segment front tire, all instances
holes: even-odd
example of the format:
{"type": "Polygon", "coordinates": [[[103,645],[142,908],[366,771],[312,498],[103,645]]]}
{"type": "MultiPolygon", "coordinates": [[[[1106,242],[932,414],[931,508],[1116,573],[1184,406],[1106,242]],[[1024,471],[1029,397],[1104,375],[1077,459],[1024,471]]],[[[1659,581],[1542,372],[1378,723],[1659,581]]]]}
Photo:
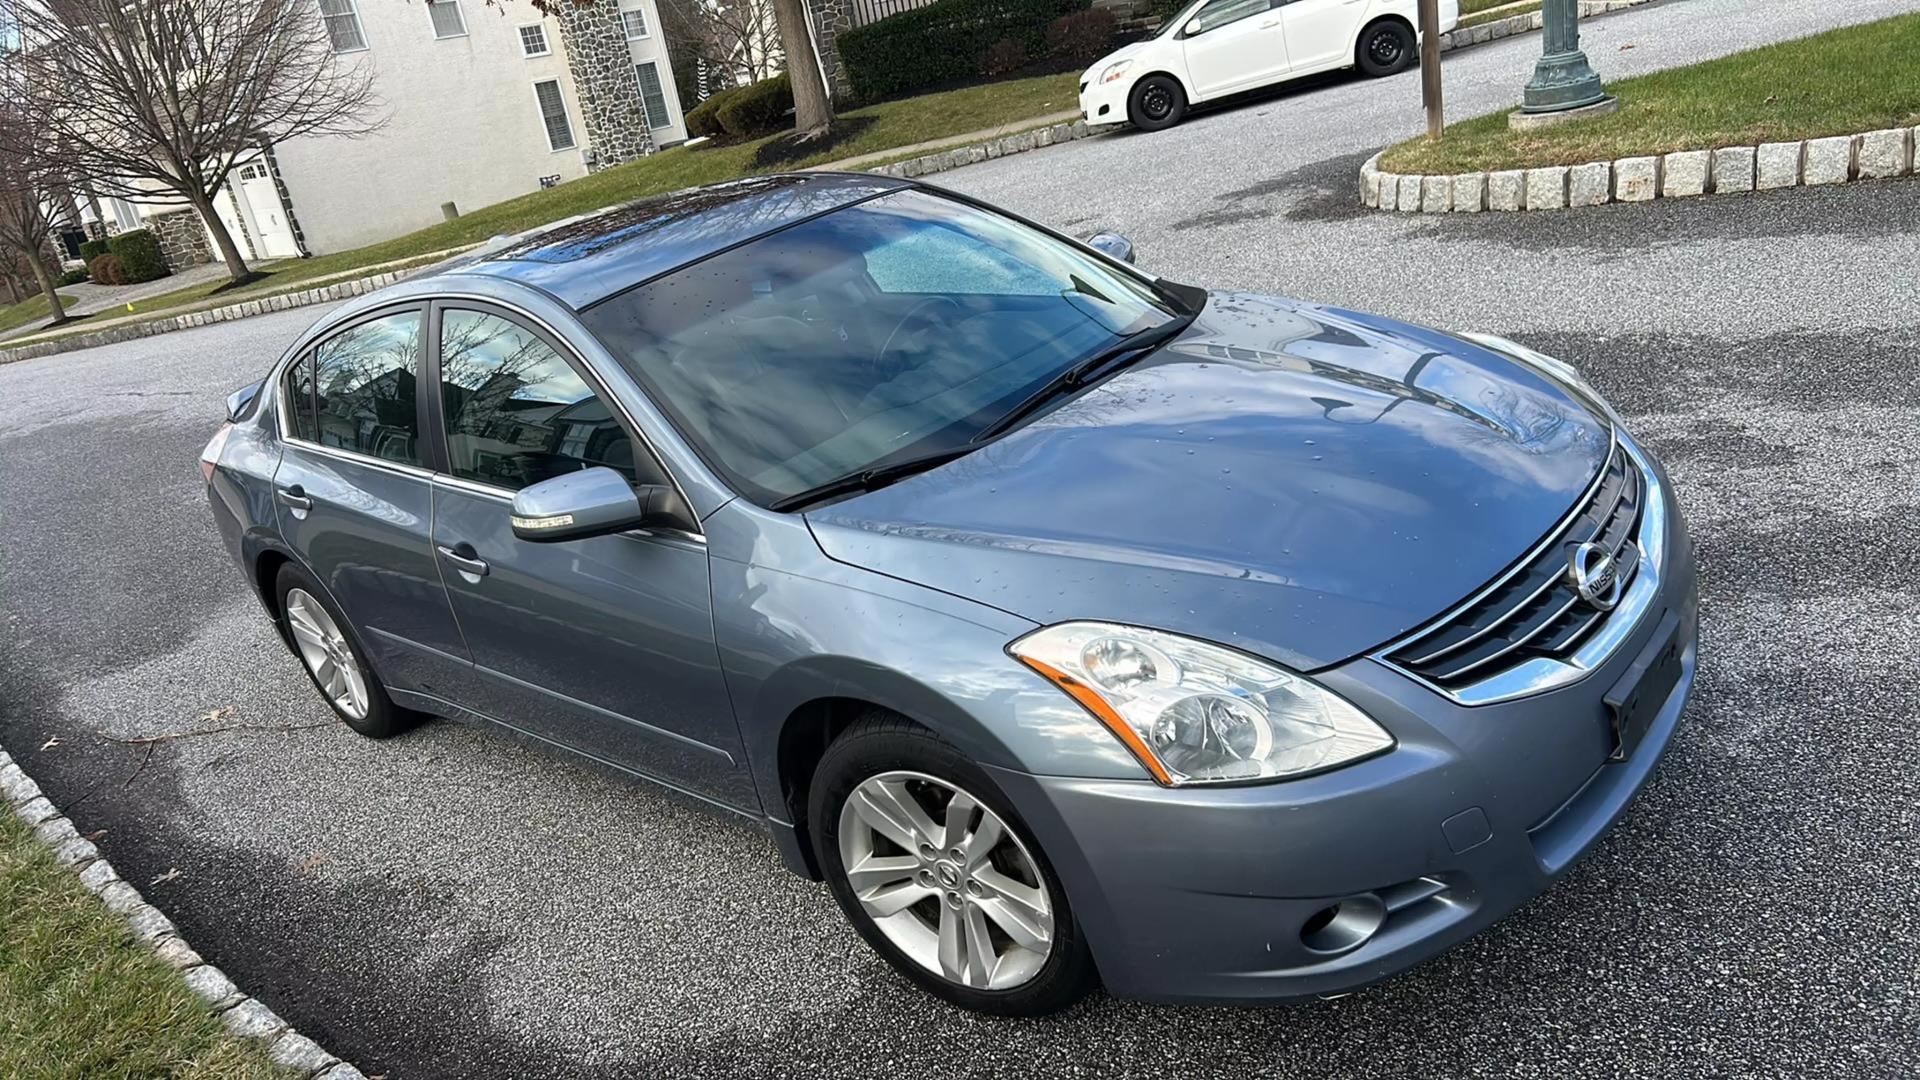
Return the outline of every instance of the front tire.
{"type": "Polygon", "coordinates": [[[1404,23],[1396,19],[1382,19],[1370,24],[1362,30],[1356,45],[1356,64],[1367,76],[1382,77],[1399,73],[1412,65],[1417,55],[1417,44],[1413,31],[1404,23]]]}
{"type": "Polygon", "coordinates": [[[357,733],[372,738],[387,738],[413,727],[419,715],[394,704],[350,631],[349,623],[317,580],[301,566],[290,562],[281,565],[274,582],[280,620],[311,680],[336,715],[357,733]]]}
{"type": "Polygon", "coordinates": [[[1175,125],[1183,119],[1187,106],[1187,99],[1179,83],[1171,77],[1163,74],[1154,74],[1140,79],[1128,94],[1128,117],[1132,124],[1141,130],[1156,131],[1175,125]]]}
{"type": "Polygon", "coordinates": [[[877,711],[850,728],[829,747],[815,772],[808,816],[819,865],[848,920],[873,949],[920,988],[963,1008],[999,1015],[1040,1016],[1065,1008],[1085,994],[1095,980],[1092,960],[1056,875],[1032,836],[985,771],[936,736],[896,715],[877,711]]]}

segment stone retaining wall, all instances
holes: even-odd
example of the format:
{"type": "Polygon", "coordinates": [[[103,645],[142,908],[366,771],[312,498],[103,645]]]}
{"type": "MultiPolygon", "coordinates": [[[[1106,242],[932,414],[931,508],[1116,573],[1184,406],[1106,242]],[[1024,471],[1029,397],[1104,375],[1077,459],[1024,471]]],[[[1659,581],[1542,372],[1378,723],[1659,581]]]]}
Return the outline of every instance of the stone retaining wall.
{"type": "Polygon", "coordinates": [[[1920,127],[1891,129],[1799,141],[1684,151],[1575,165],[1443,175],[1408,175],[1380,171],[1378,153],[1361,167],[1360,200],[1365,206],[1411,213],[1554,210],[1619,202],[1634,202],[1911,176],[1916,170],[1915,147],[1920,141],[1920,127]]]}

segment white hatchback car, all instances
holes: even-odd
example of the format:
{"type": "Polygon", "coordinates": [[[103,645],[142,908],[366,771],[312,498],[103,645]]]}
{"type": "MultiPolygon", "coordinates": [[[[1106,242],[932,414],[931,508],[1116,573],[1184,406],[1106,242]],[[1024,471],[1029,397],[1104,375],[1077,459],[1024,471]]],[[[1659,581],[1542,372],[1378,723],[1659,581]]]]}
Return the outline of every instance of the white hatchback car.
{"type": "MultiPolygon", "coordinates": [[[[1189,106],[1297,77],[1355,65],[1370,76],[1390,75],[1411,66],[1417,58],[1417,0],[1196,0],[1167,21],[1155,36],[1122,48],[1102,58],[1084,73],[1079,84],[1081,110],[1091,125],[1129,121],[1143,130],[1158,130],[1180,122],[1189,106]]],[[[1459,24],[1459,0],[1440,0],[1440,27],[1443,33],[1459,24]]]]}

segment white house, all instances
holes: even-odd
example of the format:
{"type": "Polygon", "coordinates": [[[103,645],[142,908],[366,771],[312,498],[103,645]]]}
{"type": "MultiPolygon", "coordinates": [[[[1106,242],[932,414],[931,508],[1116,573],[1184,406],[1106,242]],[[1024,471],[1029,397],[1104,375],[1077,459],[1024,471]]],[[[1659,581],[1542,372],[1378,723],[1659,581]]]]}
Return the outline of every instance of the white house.
{"type": "MultiPolygon", "coordinates": [[[[316,0],[339,63],[368,67],[388,120],[378,132],[359,138],[300,138],[269,146],[242,163],[215,204],[243,253],[264,259],[320,254],[366,245],[440,222],[449,208],[462,213],[561,183],[685,140],[684,120],[654,0],[619,0],[546,18],[525,1],[489,5],[485,0],[316,0]]],[[[156,228],[175,264],[213,256],[179,207],[102,200],[100,214],[108,233],[144,225],[156,228]]]]}

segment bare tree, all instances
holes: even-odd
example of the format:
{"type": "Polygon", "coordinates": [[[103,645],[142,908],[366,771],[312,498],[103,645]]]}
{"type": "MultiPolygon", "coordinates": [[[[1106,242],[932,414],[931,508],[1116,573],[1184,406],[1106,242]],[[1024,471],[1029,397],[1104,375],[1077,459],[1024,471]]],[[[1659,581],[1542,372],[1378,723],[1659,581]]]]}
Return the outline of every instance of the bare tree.
{"type": "Polygon", "coordinates": [[[54,326],[69,321],[60,299],[54,274],[59,264],[48,265],[50,244],[57,225],[71,215],[71,205],[63,208],[55,204],[52,193],[59,187],[43,162],[8,151],[4,145],[12,134],[34,129],[31,115],[23,115],[5,103],[0,104],[0,254],[10,261],[24,264],[48,301],[54,326]]]}
{"type": "Polygon", "coordinates": [[[760,81],[784,71],[785,56],[781,49],[771,0],[658,0],[666,33],[686,48],[708,71],[720,74],[727,86],[760,81]]]}
{"type": "Polygon", "coordinates": [[[23,97],[22,109],[40,120],[33,145],[1,144],[0,149],[46,160],[66,174],[86,178],[90,190],[141,203],[184,201],[203,220],[235,282],[253,277],[213,204],[238,162],[269,144],[302,136],[362,136],[380,125],[368,66],[337,62],[325,24],[311,0],[5,0],[15,36],[4,77],[10,93],[23,97]]]}

